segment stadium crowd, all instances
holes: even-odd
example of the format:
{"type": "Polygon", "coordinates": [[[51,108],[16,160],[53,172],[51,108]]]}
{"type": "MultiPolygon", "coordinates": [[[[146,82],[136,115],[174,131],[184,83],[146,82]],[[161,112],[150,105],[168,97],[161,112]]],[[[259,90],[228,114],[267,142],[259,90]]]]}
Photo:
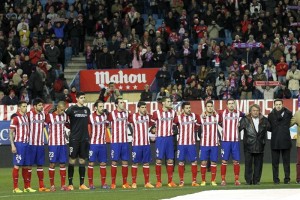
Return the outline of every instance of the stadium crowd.
{"type": "Polygon", "coordinates": [[[0,66],[0,96],[4,96],[0,104],[16,104],[16,99],[29,101],[40,96],[47,102],[63,100],[71,103],[70,95],[74,97],[76,91],[75,87],[70,91],[63,74],[67,62],[74,56],[78,56],[81,51],[86,57],[87,69],[136,68],[162,68],[157,75],[157,93],[174,96],[173,101],[181,99],[191,100],[200,99],[220,99],[237,98],[244,99],[273,97],[284,98],[294,98],[298,96],[300,75],[299,66],[300,49],[299,38],[299,10],[300,2],[296,0],[272,1],[253,0],[249,1],[215,0],[200,1],[192,0],[117,0],[113,1],[103,0],[9,0],[0,2],[0,66]],[[254,86],[254,81],[279,81],[279,86],[274,88],[271,84],[254,86]],[[90,42],[83,39],[91,37],[94,41],[90,42]],[[56,84],[56,79],[62,80],[56,84]]]}

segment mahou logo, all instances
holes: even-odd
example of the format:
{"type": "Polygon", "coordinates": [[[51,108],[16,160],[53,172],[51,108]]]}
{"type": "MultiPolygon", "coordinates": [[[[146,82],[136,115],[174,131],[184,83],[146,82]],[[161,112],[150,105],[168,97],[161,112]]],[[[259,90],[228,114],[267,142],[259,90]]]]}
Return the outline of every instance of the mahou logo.
{"type": "Polygon", "coordinates": [[[96,84],[102,84],[106,85],[110,83],[111,82],[113,82],[117,84],[128,84],[143,83],[147,83],[146,76],[147,75],[143,73],[135,74],[124,74],[124,72],[120,70],[120,71],[117,72],[117,74],[112,74],[108,71],[95,72],[96,84]]]}
{"type": "Polygon", "coordinates": [[[154,82],[156,73],[158,72],[159,68],[154,68],[150,69],[125,69],[121,70],[117,69],[105,70],[84,70],[80,71],[80,90],[87,92],[99,92],[100,88],[99,85],[107,86],[110,82],[114,82],[117,88],[123,91],[139,91],[144,90],[145,83],[146,84],[150,85],[154,82]]]}

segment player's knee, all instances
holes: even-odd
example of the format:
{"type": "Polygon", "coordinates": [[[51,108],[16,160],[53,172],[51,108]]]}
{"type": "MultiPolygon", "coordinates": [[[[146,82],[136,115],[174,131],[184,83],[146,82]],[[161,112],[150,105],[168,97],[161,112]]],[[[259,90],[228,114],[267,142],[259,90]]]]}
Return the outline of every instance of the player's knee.
{"type": "Polygon", "coordinates": [[[90,166],[94,166],[94,163],[93,162],[89,162],[88,165],[90,166]]]}
{"type": "Polygon", "coordinates": [[[233,160],[233,164],[236,165],[240,164],[239,163],[239,161],[235,160],[233,160]]]}
{"type": "Polygon", "coordinates": [[[222,164],[227,164],[227,161],[226,160],[222,160],[222,164]]]}
{"type": "Polygon", "coordinates": [[[206,166],[207,165],[207,161],[201,161],[201,165],[206,166]]]}
{"type": "Polygon", "coordinates": [[[79,164],[80,164],[84,165],[85,163],[85,159],[79,158],[79,164]]]}
{"type": "Polygon", "coordinates": [[[105,162],[101,162],[100,165],[101,166],[106,166],[106,163],[105,162]]]}
{"type": "Polygon", "coordinates": [[[122,161],[122,165],[128,165],[128,161],[122,161]]]}
{"type": "Polygon", "coordinates": [[[162,161],[157,159],[156,162],[156,164],[161,164],[162,162],[162,161]]]}
{"type": "Polygon", "coordinates": [[[50,163],[49,167],[51,168],[55,168],[55,163],[50,163]]]}
{"type": "Polygon", "coordinates": [[[183,164],[184,166],[184,162],[180,161],[178,164],[182,166],[183,164]]]}
{"type": "Polygon", "coordinates": [[[173,164],[173,160],[172,159],[168,159],[167,162],[169,164],[173,164]]]}
{"type": "MultiPolygon", "coordinates": [[[[66,164],[65,166],[65,163],[61,163],[59,166],[61,167],[59,168],[65,168],[66,164]]],[[[54,166],[55,168],[55,164],[54,162],[54,166]]]]}
{"type": "Polygon", "coordinates": [[[143,166],[149,166],[149,163],[144,163],[143,166]]]}
{"type": "Polygon", "coordinates": [[[19,169],[19,166],[15,165],[14,167],[15,169],[19,169]]]}
{"type": "Polygon", "coordinates": [[[112,161],[111,165],[112,164],[114,166],[118,165],[117,164],[117,162],[116,161],[112,161]]]}
{"type": "Polygon", "coordinates": [[[76,159],[69,158],[69,165],[75,165],[76,159]]]}

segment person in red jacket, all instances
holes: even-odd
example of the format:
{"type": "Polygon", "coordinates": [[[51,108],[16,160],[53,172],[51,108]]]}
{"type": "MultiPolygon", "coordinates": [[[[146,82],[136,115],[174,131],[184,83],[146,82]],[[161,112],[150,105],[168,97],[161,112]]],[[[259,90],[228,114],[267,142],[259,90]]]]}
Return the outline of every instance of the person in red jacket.
{"type": "Polygon", "coordinates": [[[282,57],[281,56],[280,61],[276,66],[276,70],[278,78],[278,81],[282,82],[286,82],[286,76],[288,69],[288,65],[285,61],[285,59],[286,58],[282,57]]]}
{"type": "Polygon", "coordinates": [[[71,103],[77,103],[76,97],[77,91],[75,86],[72,86],[71,89],[70,94],[72,101],[71,103]]]}
{"type": "Polygon", "coordinates": [[[29,55],[30,60],[32,64],[36,65],[38,61],[39,61],[41,57],[42,51],[41,47],[39,46],[37,42],[36,41],[32,47],[31,47],[29,55]]]}

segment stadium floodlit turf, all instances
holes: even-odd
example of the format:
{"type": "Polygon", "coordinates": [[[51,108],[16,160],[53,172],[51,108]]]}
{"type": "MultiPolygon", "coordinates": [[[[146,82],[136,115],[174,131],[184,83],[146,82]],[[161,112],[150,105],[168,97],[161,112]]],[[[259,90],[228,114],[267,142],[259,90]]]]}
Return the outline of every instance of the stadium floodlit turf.
{"type": "MultiPolygon", "coordinates": [[[[249,186],[244,184],[244,164],[241,165],[241,171],[240,180],[243,184],[239,186],[235,186],[233,180],[233,171],[232,164],[228,165],[227,170],[227,186],[223,187],[221,186],[213,187],[208,184],[204,187],[191,187],[191,174],[190,165],[186,165],[185,176],[185,186],[182,188],[168,188],[166,185],[167,176],[165,168],[162,168],[162,175],[163,187],[158,189],[155,188],[149,189],[144,188],[144,183],[141,165],[138,170],[138,175],[137,179],[138,187],[137,189],[122,189],[121,186],[122,182],[121,171],[121,166],[118,167],[117,180],[117,188],[114,190],[108,190],[100,189],[99,167],[94,167],[94,182],[96,189],[89,191],[82,191],[78,190],[79,179],[78,176],[78,167],[75,167],[74,180],[73,179],[75,190],[73,191],[59,191],[60,182],[59,169],[56,167],[55,179],[57,190],[56,192],[41,192],[31,193],[13,194],[12,191],[13,190],[12,186],[11,169],[5,168],[0,168],[0,199],[12,199],[49,200],[70,199],[74,200],[81,199],[79,200],[92,199],[111,199],[109,200],[120,199],[124,200],[127,199],[133,200],[138,199],[162,199],[200,192],[206,190],[242,189],[269,189],[292,188],[299,188],[300,185],[295,183],[295,163],[291,163],[291,184],[284,184],[274,185],[272,179],[272,171],[271,164],[264,164],[263,173],[261,181],[261,185],[253,185],[249,186]]],[[[36,171],[33,167],[32,176],[32,188],[38,189],[38,183],[36,171]]],[[[151,165],[150,180],[152,184],[156,184],[155,167],[151,165]]],[[[49,188],[48,168],[44,167],[45,175],[45,183],[49,188]]],[[[175,167],[174,178],[175,183],[179,182],[177,167],[175,167]]],[[[282,181],[284,177],[283,168],[282,164],[280,164],[280,169],[279,174],[282,181]]],[[[23,186],[23,180],[20,172],[19,177],[19,186],[21,190],[23,186]]],[[[107,183],[110,184],[110,169],[108,166],[107,171],[107,183]]],[[[217,179],[217,183],[220,184],[220,171],[218,165],[217,179]]],[[[207,173],[206,179],[209,184],[210,182],[210,173],[207,173]]],[[[199,171],[198,174],[197,181],[201,182],[201,175],[199,171]]],[[[128,182],[131,183],[131,172],[129,167],[129,177],[128,182]]],[[[85,184],[88,185],[88,180],[86,175],[85,184]]]]}

